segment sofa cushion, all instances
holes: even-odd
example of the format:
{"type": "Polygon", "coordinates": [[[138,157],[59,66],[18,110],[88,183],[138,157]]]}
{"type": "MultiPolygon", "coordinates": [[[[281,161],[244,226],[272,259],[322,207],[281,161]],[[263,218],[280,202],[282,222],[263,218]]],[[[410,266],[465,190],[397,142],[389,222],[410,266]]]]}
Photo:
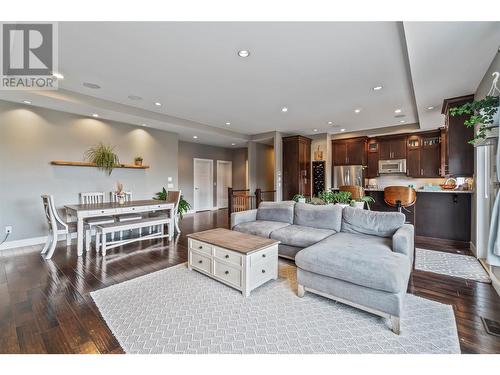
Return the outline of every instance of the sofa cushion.
{"type": "Polygon", "coordinates": [[[342,216],[342,207],[338,205],[314,205],[303,203],[298,203],[295,205],[294,218],[294,224],[311,227],[325,229],[329,229],[338,232],[341,230],[342,216]]]}
{"type": "Polygon", "coordinates": [[[392,237],[397,230],[405,223],[405,214],[398,212],[381,212],[365,210],[349,207],[344,207],[342,215],[342,224],[341,231],[348,233],[356,233],[379,236],[382,237],[392,237]]]}
{"type": "Polygon", "coordinates": [[[340,232],[300,251],[295,257],[295,261],[298,267],[307,271],[342,280],[359,285],[392,293],[405,292],[411,270],[410,260],[404,255],[391,252],[391,239],[368,235],[345,233],[340,232]]]}
{"type": "Polygon", "coordinates": [[[293,224],[295,201],[282,201],[280,202],[261,202],[258,208],[257,213],[257,220],[261,220],[282,222],[290,224],[293,224]]]}
{"type": "Polygon", "coordinates": [[[270,221],[258,220],[257,221],[247,222],[236,225],[233,229],[234,230],[241,232],[255,235],[268,238],[273,231],[290,225],[291,224],[274,221],[270,221]]]}
{"type": "Polygon", "coordinates": [[[273,239],[278,240],[283,244],[298,247],[305,247],[310,246],[335,233],[336,232],[332,230],[315,228],[305,226],[295,225],[290,225],[283,228],[275,230],[271,233],[270,237],[273,239]]]}

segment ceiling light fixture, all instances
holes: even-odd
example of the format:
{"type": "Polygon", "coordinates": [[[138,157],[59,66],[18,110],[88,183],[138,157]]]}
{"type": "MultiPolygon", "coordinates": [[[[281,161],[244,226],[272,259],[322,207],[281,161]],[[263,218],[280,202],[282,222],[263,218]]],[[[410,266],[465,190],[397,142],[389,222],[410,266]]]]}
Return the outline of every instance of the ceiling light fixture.
{"type": "Polygon", "coordinates": [[[402,123],[405,123],[405,120],[401,120],[398,122],[402,123]]]}
{"type": "Polygon", "coordinates": [[[197,139],[199,137],[195,135],[194,134],[193,139],[197,139]]]}
{"type": "Polygon", "coordinates": [[[96,113],[94,113],[93,112],[92,117],[97,118],[100,116],[96,113]]]}
{"type": "Polygon", "coordinates": [[[161,103],[157,102],[155,102],[154,105],[157,106],[161,106],[161,103]]]}
{"type": "Polygon", "coordinates": [[[280,110],[283,112],[287,112],[288,110],[288,108],[286,107],[284,107],[280,110]]]}
{"type": "Polygon", "coordinates": [[[142,100],[142,97],[135,95],[130,95],[127,97],[131,100],[137,101],[142,100]]]}
{"type": "Polygon", "coordinates": [[[232,146],[235,146],[237,144],[235,143],[231,143],[232,146]]]}
{"type": "Polygon", "coordinates": [[[27,100],[23,100],[23,103],[26,104],[31,104],[31,101],[27,100]]]}
{"type": "Polygon", "coordinates": [[[229,122],[224,123],[228,126],[232,124],[229,122]]]}
{"type": "Polygon", "coordinates": [[[341,132],[343,132],[347,129],[341,128],[343,129],[340,129],[341,132]]]}
{"type": "Polygon", "coordinates": [[[354,112],[356,113],[360,113],[361,111],[361,109],[355,109],[354,112]]]}
{"type": "Polygon", "coordinates": [[[97,84],[88,82],[84,82],[83,85],[85,87],[93,89],[99,89],[102,87],[97,84]]]}
{"type": "Polygon", "coordinates": [[[142,123],[141,126],[145,127],[148,126],[144,123],[142,123]]]}
{"type": "Polygon", "coordinates": [[[398,113],[397,114],[402,112],[402,110],[401,109],[398,109],[394,110],[394,113],[398,113]]]}
{"type": "Polygon", "coordinates": [[[313,129],[313,132],[317,132],[319,130],[317,129],[313,129]]]}
{"type": "Polygon", "coordinates": [[[244,58],[249,57],[250,53],[248,50],[241,50],[239,51],[238,52],[238,56],[244,58]]]}
{"type": "Polygon", "coordinates": [[[55,72],[55,73],[52,74],[54,77],[60,80],[64,79],[64,75],[63,75],[60,73],[55,72]]]}
{"type": "Polygon", "coordinates": [[[375,86],[377,87],[373,87],[374,92],[375,91],[378,91],[382,89],[384,87],[382,86],[375,86]]]}
{"type": "Polygon", "coordinates": [[[332,125],[334,123],[332,121],[328,121],[328,125],[332,125]]]}
{"type": "Polygon", "coordinates": [[[434,108],[434,106],[429,106],[428,105],[427,110],[433,110],[434,108]]]}

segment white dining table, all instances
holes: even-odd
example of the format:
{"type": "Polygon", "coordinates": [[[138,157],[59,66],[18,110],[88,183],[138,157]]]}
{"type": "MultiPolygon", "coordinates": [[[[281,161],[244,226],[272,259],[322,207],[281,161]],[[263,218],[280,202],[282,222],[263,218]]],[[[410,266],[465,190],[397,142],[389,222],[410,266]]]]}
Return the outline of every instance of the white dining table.
{"type": "Polygon", "coordinates": [[[84,220],[87,218],[103,216],[112,216],[131,213],[145,213],[161,211],[167,211],[172,224],[168,225],[168,231],[169,239],[172,239],[174,235],[174,211],[175,204],[164,201],[152,200],[137,200],[127,202],[120,204],[116,202],[111,202],[92,204],[85,204],[65,205],[67,215],[71,217],[75,217],[77,222],[77,252],[78,256],[82,256],[84,251],[84,220]]]}

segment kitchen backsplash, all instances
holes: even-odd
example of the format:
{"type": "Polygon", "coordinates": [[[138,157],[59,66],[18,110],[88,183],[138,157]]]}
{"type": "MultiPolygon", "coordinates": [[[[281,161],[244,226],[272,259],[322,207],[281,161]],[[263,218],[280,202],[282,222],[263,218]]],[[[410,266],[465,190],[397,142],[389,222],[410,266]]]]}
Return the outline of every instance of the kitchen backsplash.
{"type": "Polygon", "coordinates": [[[368,185],[368,181],[376,180],[375,184],[380,188],[384,188],[388,186],[399,185],[403,186],[414,185],[416,189],[423,187],[424,185],[431,184],[435,185],[444,184],[447,178],[413,178],[402,175],[389,175],[385,176],[381,176],[373,179],[365,179],[365,186],[368,185]]]}

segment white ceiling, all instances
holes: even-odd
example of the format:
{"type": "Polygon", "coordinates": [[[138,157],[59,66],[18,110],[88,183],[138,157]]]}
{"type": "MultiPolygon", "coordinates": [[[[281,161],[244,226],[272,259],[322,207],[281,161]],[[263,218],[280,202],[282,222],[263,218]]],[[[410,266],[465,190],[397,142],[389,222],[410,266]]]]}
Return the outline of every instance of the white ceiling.
{"type": "Polygon", "coordinates": [[[31,100],[34,105],[86,115],[97,112],[102,118],[150,126],[179,133],[181,139],[193,141],[192,135],[198,135],[197,142],[223,146],[242,145],[253,135],[277,130],[292,133],[311,134],[324,132],[353,131],[399,125],[402,119],[408,124],[419,122],[422,128],[437,127],[443,123],[438,111],[444,98],[473,93],[487,69],[497,50],[500,39],[500,23],[403,23],[393,22],[216,22],[159,22],[83,23],[65,22],[59,24],[59,69],[65,76],[59,92],[0,92],[0,99],[14,101],[31,100]],[[248,49],[252,54],[246,59],[236,56],[239,49],[248,49]],[[96,83],[102,87],[97,90],[83,87],[82,82],[96,83]],[[401,109],[403,118],[396,118],[394,109],[401,109]],[[139,95],[143,100],[129,100],[128,95],[139,95]],[[429,105],[436,105],[436,111],[424,110],[429,105]],[[378,85],[384,86],[379,92],[371,89],[378,85]],[[287,113],[280,112],[283,106],[290,108],[287,113]],[[154,105],[157,101],[162,103],[161,108],[154,105]],[[358,115],[353,110],[357,108],[362,109],[358,115]],[[336,128],[328,125],[331,120],[336,128]]]}

